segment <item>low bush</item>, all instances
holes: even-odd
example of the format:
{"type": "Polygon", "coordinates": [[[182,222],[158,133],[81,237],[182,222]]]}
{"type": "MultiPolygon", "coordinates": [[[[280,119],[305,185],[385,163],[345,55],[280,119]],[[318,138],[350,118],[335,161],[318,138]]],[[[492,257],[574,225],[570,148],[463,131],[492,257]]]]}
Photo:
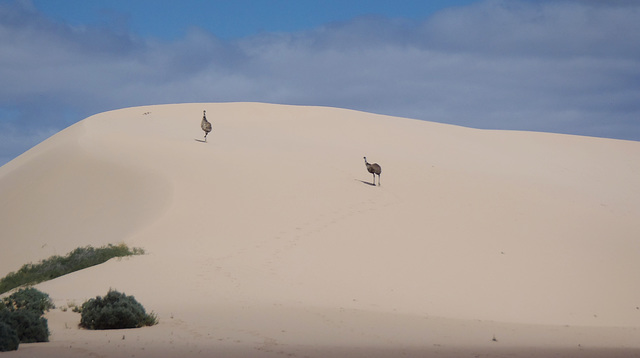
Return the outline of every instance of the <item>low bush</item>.
{"type": "Polygon", "coordinates": [[[85,302],[80,309],[81,313],[81,319],[80,326],[89,329],[99,330],[106,329],[113,329],[136,328],[153,325],[157,323],[157,318],[155,314],[147,314],[143,306],[132,296],[127,296],[123,293],[110,289],[106,296],[102,297],[98,296],[85,302]]]}
{"type": "Polygon", "coordinates": [[[33,311],[41,315],[46,311],[55,307],[49,295],[34,288],[30,287],[25,289],[20,289],[9,296],[2,299],[2,304],[8,311],[27,310],[33,311]]]}
{"type": "Polygon", "coordinates": [[[77,271],[103,263],[114,257],[120,257],[144,254],[144,250],[137,248],[130,249],[125,243],[115,245],[109,245],[98,248],[89,246],[77,248],[65,256],[53,256],[36,264],[25,264],[16,272],[11,272],[0,280],[0,294],[24,285],[31,285],[56,278],[77,271]]]}
{"type": "Polygon", "coordinates": [[[0,352],[4,352],[8,351],[17,350],[19,346],[20,341],[17,333],[10,325],[0,320],[0,352]]]}
{"type": "Polygon", "coordinates": [[[27,310],[19,310],[15,311],[5,310],[0,313],[0,322],[7,324],[16,332],[20,343],[48,342],[49,335],[48,324],[47,320],[35,311],[27,310]]]}
{"type": "Polygon", "coordinates": [[[12,342],[17,338],[19,343],[47,342],[49,338],[48,322],[43,316],[44,312],[55,307],[49,296],[49,295],[33,288],[26,288],[13,293],[9,296],[2,299],[2,305],[0,305],[0,324],[5,326],[0,337],[2,349],[14,346],[12,342]]]}

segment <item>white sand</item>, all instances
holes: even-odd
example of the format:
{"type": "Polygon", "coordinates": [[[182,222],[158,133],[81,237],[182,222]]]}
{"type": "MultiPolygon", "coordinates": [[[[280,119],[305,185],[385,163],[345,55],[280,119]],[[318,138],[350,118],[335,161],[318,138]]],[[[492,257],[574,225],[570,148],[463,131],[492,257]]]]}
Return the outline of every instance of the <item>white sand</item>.
{"type": "Polygon", "coordinates": [[[66,253],[79,246],[122,242],[146,249],[148,255],[112,261],[38,285],[61,307],[106,293],[110,287],[134,296],[149,310],[159,314],[160,325],[136,330],[88,331],[78,329],[79,314],[57,310],[48,313],[52,342],[24,345],[6,356],[31,357],[278,356],[358,356],[367,357],[424,356],[606,357],[640,355],[640,285],[636,284],[640,265],[640,142],[525,132],[485,131],[339,109],[245,103],[168,105],[131,108],[95,115],[63,131],[0,168],[0,276],[16,270],[23,264],[66,253]],[[381,187],[373,187],[362,157],[382,165],[381,187]],[[214,128],[204,144],[200,121],[204,109],[214,128]]]}

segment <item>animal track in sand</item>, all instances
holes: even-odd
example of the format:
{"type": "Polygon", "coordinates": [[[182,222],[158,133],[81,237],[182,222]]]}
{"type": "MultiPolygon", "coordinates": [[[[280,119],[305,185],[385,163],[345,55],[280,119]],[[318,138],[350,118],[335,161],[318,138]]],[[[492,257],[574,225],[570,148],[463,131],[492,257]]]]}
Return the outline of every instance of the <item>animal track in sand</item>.
{"type": "Polygon", "coordinates": [[[304,241],[309,239],[314,236],[322,235],[322,233],[355,217],[365,215],[380,209],[380,207],[390,207],[398,202],[392,198],[388,197],[380,203],[376,200],[371,198],[361,200],[356,203],[333,209],[329,212],[318,215],[317,220],[306,220],[299,223],[293,223],[289,229],[282,230],[275,236],[261,242],[255,246],[256,249],[267,250],[269,251],[265,254],[270,257],[264,261],[263,269],[272,275],[276,275],[278,270],[277,265],[281,262],[284,255],[300,246],[304,241]]]}
{"type": "Polygon", "coordinates": [[[371,213],[398,203],[397,198],[387,195],[382,198],[372,198],[364,197],[331,209],[318,214],[312,219],[302,219],[296,222],[287,223],[287,227],[282,227],[275,233],[253,243],[247,242],[247,246],[241,246],[223,256],[209,257],[199,262],[198,279],[205,282],[225,281],[236,289],[240,288],[243,274],[256,275],[266,274],[273,277],[277,277],[282,269],[282,263],[291,252],[298,249],[308,240],[316,240],[322,237],[324,233],[354,218],[367,215],[371,213]],[[243,260],[243,257],[251,257],[251,265],[246,267],[240,262],[243,272],[237,272],[239,260],[243,260]],[[224,261],[229,262],[231,266],[227,265],[224,261]]]}

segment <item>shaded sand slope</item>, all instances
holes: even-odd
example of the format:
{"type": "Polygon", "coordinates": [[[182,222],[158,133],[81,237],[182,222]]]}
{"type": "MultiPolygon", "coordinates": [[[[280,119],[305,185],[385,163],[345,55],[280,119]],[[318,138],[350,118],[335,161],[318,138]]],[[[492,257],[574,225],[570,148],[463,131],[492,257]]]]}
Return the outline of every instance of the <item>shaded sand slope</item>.
{"type": "Polygon", "coordinates": [[[98,246],[123,240],[131,232],[156,215],[170,195],[170,188],[162,178],[134,167],[120,165],[118,158],[106,159],[90,153],[78,142],[83,135],[83,122],[56,135],[0,169],[0,236],[3,240],[3,254],[0,260],[0,275],[15,270],[25,263],[39,260],[55,254],[63,255],[79,246],[91,245],[98,246]]]}
{"type": "MultiPolygon", "coordinates": [[[[340,109],[247,103],[166,105],[131,108],[99,114],[76,124],[0,168],[0,235],[3,239],[0,275],[16,269],[22,264],[84,245],[123,242],[147,249],[148,255],[108,263],[38,285],[61,304],[103,294],[111,287],[133,295],[161,317],[161,325],[137,332],[138,343],[105,344],[105,335],[71,329],[57,329],[48,345],[27,347],[23,352],[37,354],[87,341],[88,351],[116,355],[162,346],[196,355],[217,352],[230,356],[294,354],[298,355],[357,354],[364,356],[431,353],[446,356],[471,353],[537,355],[521,347],[553,349],[614,348],[622,356],[640,343],[640,287],[635,276],[640,270],[640,188],[640,143],[634,142],[526,132],[485,131],[340,109]],[[373,187],[362,157],[382,165],[381,187],[373,187]],[[206,144],[198,124],[204,109],[214,128],[206,144]]],[[[54,312],[51,321],[65,328],[76,318],[73,313],[54,312]]],[[[64,351],[83,356],[83,350],[64,351]]]]}

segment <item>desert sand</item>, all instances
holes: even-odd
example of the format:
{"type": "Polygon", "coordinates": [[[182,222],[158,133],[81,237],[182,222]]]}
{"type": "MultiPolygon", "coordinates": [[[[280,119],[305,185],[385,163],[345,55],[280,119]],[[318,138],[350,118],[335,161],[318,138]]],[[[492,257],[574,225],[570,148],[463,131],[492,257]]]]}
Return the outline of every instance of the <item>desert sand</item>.
{"type": "Polygon", "coordinates": [[[97,114],[67,128],[0,168],[0,276],[55,254],[63,255],[79,246],[124,243],[147,250],[145,255],[114,260],[35,286],[51,296],[58,308],[46,314],[52,334],[49,343],[21,344],[18,351],[2,354],[8,357],[453,357],[640,357],[640,142],[530,132],[482,130],[334,108],[245,103],[201,103],[134,107],[97,114]],[[131,330],[89,331],[78,328],[79,314],[59,309],[106,293],[111,288],[133,296],[160,319],[157,326],[131,330]],[[382,166],[381,186],[373,186],[362,156],[382,166]],[[203,109],[214,126],[205,144],[200,124],[203,109]]]}

